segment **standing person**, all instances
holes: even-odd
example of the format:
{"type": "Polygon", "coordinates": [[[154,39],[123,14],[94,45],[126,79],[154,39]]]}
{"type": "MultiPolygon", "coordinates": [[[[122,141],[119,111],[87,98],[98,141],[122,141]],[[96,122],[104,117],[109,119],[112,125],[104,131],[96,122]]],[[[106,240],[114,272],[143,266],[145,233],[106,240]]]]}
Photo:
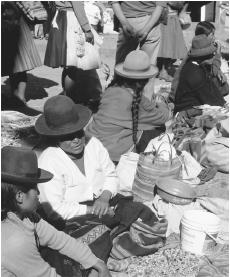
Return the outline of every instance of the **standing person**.
{"type": "MultiPolygon", "coordinates": [[[[15,55],[14,64],[12,70],[9,75],[10,84],[11,90],[13,96],[12,100],[12,104],[16,106],[24,106],[26,103],[25,94],[27,83],[27,74],[26,72],[42,65],[40,57],[35,45],[30,29],[18,7],[17,7],[19,14],[19,34],[17,54],[15,55]]],[[[12,5],[16,6],[15,2],[12,2],[12,5]]],[[[10,28],[9,31],[10,33],[10,28]]]]}
{"type": "Polygon", "coordinates": [[[159,21],[162,12],[164,7],[166,7],[166,2],[162,1],[112,1],[112,7],[115,15],[118,19],[120,23],[121,27],[119,30],[117,45],[116,58],[115,65],[124,61],[128,53],[132,51],[137,49],[138,45],[140,45],[140,49],[144,51],[149,55],[150,59],[152,65],[156,65],[157,57],[160,45],[160,41],[161,37],[159,21]]]}
{"type": "MultiPolygon", "coordinates": [[[[156,66],[158,53],[159,51],[161,36],[159,20],[163,10],[163,8],[166,8],[166,2],[162,1],[112,1],[112,6],[114,13],[120,24],[118,39],[117,44],[116,56],[115,65],[124,61],[128,53],[138,48],[138,46],[149,55],[152,66],[156,66]]],[[[154,90],[154,76],[148,80],[148,86],[149,90],[154,90]]]]}
{"type": "Polygon", "coordinates": [[[161,24],[161,35],[162,33],[160,48],[158,55],[159,60],[161,60],[162,68],[159,74],[159,79],[163,79],[168,82],[172,82],[173,78],[169,73],[170,70],[174,61],[178,59],[184,59],[187,53],[187,51],[179,18],[179,14],[185,12],[188,4],[183,1],[172,1],[167,3],[168,12],[167,21],[167,25],[161,24]]]}
{"type": "MultiPolygon", "coordinates": [[[[17,147],[7,146],[2,148],[1,153],[1,245],[2,249],[1,256],[1,277],[13,276],[22,277],[26,276],[37,277],[60,277],[55,268],[50,266],[41,256],[39,249],[40,246],[46,246],[59,251],[62,255],[66,255],[75,261],[80,263],[86,268],[94,268],[98,273],[98,277],[109,277],[110,274],[104,262],[97,258],[86,244],[69,236],[63,232],[59,231],[42,219],[36,212],[39,203],[38,198],[39,192],[37,187],[37,183],[42,183],[51,180],[53,176],[50,172],[38,168],[37,159],[35,152],[17,147]]],[[[76,270],[80,270],[80,265],[76,263],[76,270]]]]}
{"type": "Polygon", "coordinates": [[[157,103],[153,96],[153,90],[144,90],[145,86],[150,78],[155,75],[156,69],[151,65],[149,56],[143,51],[139,50],[135,50],[128,54],[124,62],[115,66],[115,78],[105,92],[102,97],[98,112],[94,115],[92,120],[89,124],[86,129],[87,134],[97,137],[107,149],[112,160],[116,163],[119,161],[121,155],[127,152],[132,151],[143,152],[147,146],[148,142],[153,138],[158,136],[165,131],[165,123],[170,117],[171,111],[165,103],[157,103]]]}
{"type": "Polygon", "coordinates": [[[84,9],[84,1],[55,1],[55,4],[57,11],[53,19],[49,35],[45,56],[44,64],[52,68],[63,67],[62,78],[62,85],[66,94],[73,98],[76,103],[81,103],[98,102],[102,93],[102,89],[96,69],[84,71],[74,66],[68,66],[68,55],[73,49],[69,48],[73,39],[73,33],[82,34],[83,33],[85,41],[94,44],[94,37],[84,9]]]}

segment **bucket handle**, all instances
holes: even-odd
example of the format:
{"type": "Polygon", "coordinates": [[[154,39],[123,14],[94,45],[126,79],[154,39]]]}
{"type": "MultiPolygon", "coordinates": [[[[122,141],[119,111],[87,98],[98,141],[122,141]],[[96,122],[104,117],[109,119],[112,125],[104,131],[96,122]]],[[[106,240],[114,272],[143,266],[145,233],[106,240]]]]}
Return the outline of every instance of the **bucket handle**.
{"type": "Polygon", "coordinates": [[[217,243],[219,243],[217,239],[212,235],[206,231],[206,229],[202,226],[203,231],[207,234],[205,235],[207,235],[217,243]]]}

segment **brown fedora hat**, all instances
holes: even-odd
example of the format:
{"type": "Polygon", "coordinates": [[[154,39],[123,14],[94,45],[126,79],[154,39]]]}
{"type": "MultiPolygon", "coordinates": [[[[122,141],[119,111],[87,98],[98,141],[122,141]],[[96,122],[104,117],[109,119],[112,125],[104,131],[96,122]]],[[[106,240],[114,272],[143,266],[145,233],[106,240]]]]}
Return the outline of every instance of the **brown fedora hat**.
{"type": "Polygon", "coordinates": [[[44,106],[44,110],[43,114],[39,117],[35,123],[35,128],[37,132],[41,135],[50,136],[59,136],[68,135],[76,132],[84,128],[88,122],[90,118],[92,113],[88,108],[84,106],[79,104],[75,104],[69,97],[60,95],[49,98],[46,102],[44,106]]]}
{"type": "Polygon", "coordinates": [[[148,79],[153,77],[158,73],[158,69],[152,65],[150,63],[150,59],[149,57],[144,51],[140,50],[134,50],[129,53],[126,57],[124,62],[119,64],[115,66],[115,73],[120,76],[132,79],[148,79]]]}
{"type": "Polygon", "coordinates": [[[53,174],[45,170],[38,168],[37,156],[36,156],[35,152],[29,149],[25,149],[21,147],[6,146],[1,149],[1,177],[3,182],[7,182],[15,184],[19,184],[27,186],[30,185],[35,185],[39,183],[47,182],[53,178],[53,174]]]}
{"type": "Polygon", "coordinates": [[[212,39],[203,34],[202,34],[194,37],[192,41],[192,45],[191,49],[188,54],[191,57],[198,57],[207,56],[215,53],[217,49],[217,48],[214,44],[212,39]]]}

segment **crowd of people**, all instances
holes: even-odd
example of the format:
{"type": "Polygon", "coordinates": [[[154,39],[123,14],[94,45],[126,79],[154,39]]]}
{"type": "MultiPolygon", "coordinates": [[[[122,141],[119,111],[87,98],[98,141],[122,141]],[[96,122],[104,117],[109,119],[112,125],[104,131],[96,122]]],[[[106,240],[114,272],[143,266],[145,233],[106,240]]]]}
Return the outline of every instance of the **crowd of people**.
{"type": "MultiPolygon", "coordinates": [[[[92,1],[55,1],[55,11],[52,15],[44,62],[47,67],[63,69],[61,78],[64,95],[53,96],[45,102],[43,113],[36,120],[35,129],[44,145],[41,155],[37,158],[33,150],[10,146],[3,147],[1,152],[2,236],[2,276],[32,276],[37,277],[66,276],[91,276],[107,277],[112,276],[106,265],[111,250],[114,238],[128,229],[132,223],[140,217],[156,229],[154,241],[157,245],[148,253],[154,253],[161,243],[167,227],[163,221],[157,220],[143,203],[135,202],[132,197],[120,194],[116,167],[122,155],[131,152],[139,154],[143,152],[151,140],[163,134],[166,130],[166,123],[179,114],[186,119],[192,119],[202,111],[193,107],[205,104],[224,107],[226,103],[225,97],[228,93],[228,82],[221,70],[221,51],[219,43],[215,39],[215,27],[211,22],[202,21],[197,24],[190,49],[186,49],[180,16],[186,13],[188,3],[184,1],[110,1],[114,14],[115,28],[118,32],[118,36],[113,80],[103,92],[97,69],[83,70],[69,63],[69,51],[74,51],[70,44],[83,36],[83,53],[86,43],[93,45],[98,34],[103,32],[103,10],[92,1]],[[167,100],[156,98],[154,87],[156,77],[172,83],[171,91],[167,100]],[[181,64],[173,76],[171,70],[173,63],[180,60],[181,64]],[[71,264],[68,275],[63,271],[67,264],[71,264]],[[154,224],[162,224],[159,230],[154,224]]],[[[2,2],[2,76],[9,76],[12,96],[12,106],[26,105],[25,93],[27,82],[27,72],[43,64],[35,45],[31,31],[22,13],[15,2],[2,2]]]]}

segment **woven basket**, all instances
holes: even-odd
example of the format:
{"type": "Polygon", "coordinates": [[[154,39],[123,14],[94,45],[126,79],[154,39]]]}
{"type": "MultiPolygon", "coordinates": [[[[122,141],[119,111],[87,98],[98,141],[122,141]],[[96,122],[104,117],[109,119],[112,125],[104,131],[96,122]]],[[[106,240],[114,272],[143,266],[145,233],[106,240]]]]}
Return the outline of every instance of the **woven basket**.
{"type": "Polygon", "coordinates": [[[159,157],[161,152],[160,151],[161,144],[158,149],[154,152],[140,153],[139,158],[136,174],[134,179],[133,188],[133,193],[137,196],[146,201],[151,201],[154,197],[153,191],[156,184],[156,181],[160,178],[165,177],[178,178],[180,174],[182,168],[181,159],[177,156],[172,159],[172,150],[169,154],[169,158],[170,157],[168,161],[163,160],[159,157]]]}

